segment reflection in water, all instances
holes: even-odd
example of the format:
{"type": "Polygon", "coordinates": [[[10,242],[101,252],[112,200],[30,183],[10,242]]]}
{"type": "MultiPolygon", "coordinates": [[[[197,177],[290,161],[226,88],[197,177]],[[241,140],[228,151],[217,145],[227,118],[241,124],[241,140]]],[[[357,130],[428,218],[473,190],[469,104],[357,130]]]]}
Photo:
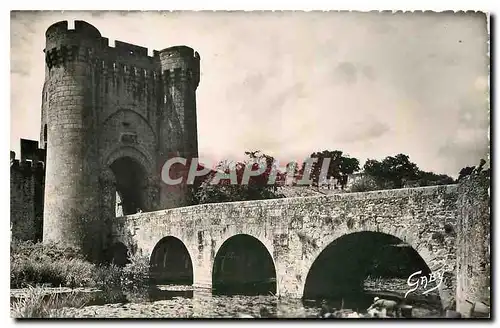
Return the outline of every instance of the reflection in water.
{"type": "MultiPolygon", "coordinates": [[[[271,318],[318,318],[324,300],[305,300],[289,298],[279,298],[275,296],[213,295],[210,290],[194,290],[189,286],[160,286],[160,288],[151,289],[141,296],[124,294],[119,292],[115,293],[105,293],[95,294],[85,307],[78,309],[65,309],[65,316],[76,317],[125,318],[234,318],[238,317],[271,318]]],[[[373,294],[368,293],[358,294],[348,298],[327,300],[326,304],[331,308],[349,308],[357,312],[364,313],[373,299],[373,294]]],[[[425,302],[417,303],[413,301],[414,317],[440,316],[440,304],[425,302]]]]}

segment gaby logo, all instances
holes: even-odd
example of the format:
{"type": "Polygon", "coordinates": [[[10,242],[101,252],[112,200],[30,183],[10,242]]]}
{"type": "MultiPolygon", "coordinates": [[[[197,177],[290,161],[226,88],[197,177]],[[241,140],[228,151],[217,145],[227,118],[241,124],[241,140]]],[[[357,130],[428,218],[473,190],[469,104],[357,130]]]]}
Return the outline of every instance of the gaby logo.
{"type": "Polygon", "coordinates": [[[427,294],[434,290],[438,289],[443,281],[444,275],[444,271],[431,272],[428,277],[422,274],[422,270],[418,270],[420,271],[415,272],[408,277],[407,282],[408,286],[412,288],[406,292],[404,297],[406,298],[410,293],[415,291],[420,288],[424,289],[423,295],[427,294]],[[435,286],[431,288],[427,289],[429,283],[436,282],[435,286]]]}

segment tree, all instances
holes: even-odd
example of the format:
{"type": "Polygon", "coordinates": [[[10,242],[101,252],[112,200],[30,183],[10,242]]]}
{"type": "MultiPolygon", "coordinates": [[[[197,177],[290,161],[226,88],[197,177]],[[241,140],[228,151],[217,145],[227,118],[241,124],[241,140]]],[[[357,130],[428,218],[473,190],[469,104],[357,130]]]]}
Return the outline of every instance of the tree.
{"type": "Polygon", "coordinates": [[[475,168],[475,166],[471,166],[473,167],[465,167],[460,170],[458,180],[462,180],[463,178],[472,174],[475,168]]]}
{"type": "MultiPolygon", "coordinates": [[[[359,162],[356,158],[352,158],[348,156],[343,156],[343,152],[338,150],[332,151],[325,150],[320,152],[314,152],[309,157],[318,159],[311,166],[310,178],[314,186],[318,186],[325,182],[323,179],[327,180],[331,178],[337,179],[343,189],[347,183],[347,176],[359,170],[359,162]],[[325,161],[329,161],[328,168],[327,166],[326,172],[321,172],[325,161]],[[321,173],[325,174],[321,177],[321,173]]],[[[302,175],[304,174],[306,163],[303,163],[300,173],[302,175]]]]}
{"type": "Polygon", "coordinates": [[[239,201],[279,198],[284,197],[278,191],[278,184],[275,182],[283,178],[283,174],[277,168],[273,157],[262,153],[259,151],[250,151],[244,153],[250,158],[242,162],[237,162],[221,161],[216,168],[216,171],[212,172],[201,182],[199,186],[194,192],[192,202],[196,204],[239,201]],[[250,176],[247,184],[242,184],[245,169],[250,166],[253,172],[259,170],[259,163],[264,166],[264,170],[260,175],[250,176]],[[218,182],[214,180],[217,174],[224,173],[229,175],[232,170],[236,172],[237,184],[231,184],[230,179],[222,179],[218,182]],[[268,184],[269,179],[272,179],[275,172],[276,174],[276,181],[271,181],[272,183],[268,184]]]}
{"type": "Polygon", "coordinates": [[[399,154],[395,156],[389,156],[381,161],[371,159],[367,160],[364,166],[364,172],[375,179],[376,183],[383,189],[402,188],[406,182],[417,180],[419,170],[417,165],[409,161],[409,156],[403,154],[399,154]]]}
{"type": "Polygon", "coordinates": [[[447,175],[424,171],[420,170],[416,164],[411,162],[410,161],[408,156],[403,154],[399,154],[393,157],[389,156],[381,161],[370,159],[364,164],[364,172],[373,178],[380,189],[402,188],[411,183],[415,186],[423,187],[424,186],[430,186],[451,184],[455,183],[454,179],[447,175]]]}
{"type": "Polygon", "coordinates": [[[432,172],[420,171],[419,171],[417,175],[418,175],[417,180],[418,185],[422,187],[425,186],[431,186],[442,185],[451,184],[455,183],[455,180],[451,177],[447,175],[443,174],[436,174],[432,172]]]}
{"type": "Polygon", "coordinates": [[[460,170],[459,175],[457,181],[461,180],[467,176],[475,174],[488,176],[491,172],[491,168],[484,169],[484,167],[487,163],[485,159],[480,159],[480,162],[478,167],[474,166],[470,167],[465,167],[460,170]]]}

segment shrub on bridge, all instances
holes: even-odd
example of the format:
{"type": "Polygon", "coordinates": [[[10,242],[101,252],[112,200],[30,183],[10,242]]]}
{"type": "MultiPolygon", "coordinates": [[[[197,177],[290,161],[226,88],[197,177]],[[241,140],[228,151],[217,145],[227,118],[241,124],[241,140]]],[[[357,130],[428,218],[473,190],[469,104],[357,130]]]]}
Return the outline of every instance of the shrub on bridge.
{"type": "Polygon", "coordinates": [[[351,192],[362,192],[373,191],[381,189],[373,178],[369,176],[365,176],[354,182],[350,189],[351,192]]]}

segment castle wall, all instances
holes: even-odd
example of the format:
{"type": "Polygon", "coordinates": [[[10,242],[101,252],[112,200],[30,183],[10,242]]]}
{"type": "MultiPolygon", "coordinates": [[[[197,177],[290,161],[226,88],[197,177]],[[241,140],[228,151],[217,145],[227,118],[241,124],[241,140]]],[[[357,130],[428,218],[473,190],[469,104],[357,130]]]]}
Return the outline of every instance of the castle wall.
{"type": "Polygon", "coordinates": [[[457,311],[466,317],[470,316],[473,305],[477,302],[483,302],[489,306],[491,293],[490,288],[491,278],[490,231],[490,199],[489,194],[490,180],[489,176],[483,175],[472,175],[465,178],[459,185],[459,198],[457,203],[459,214],[459,220],[457,226],[457,286],[456,303],[457,311]]]}
{"type": "Polygon", "coordinates": [[[43,163],[36,166],[32,166],[31,162],[26,161],[20,163],[19,160],[12,160],[10,170],[10,209],[11,237],[18,240],[33,241],[40,241],[42,238],[43,212],[43,196],[44,180],[43,163]]]}

